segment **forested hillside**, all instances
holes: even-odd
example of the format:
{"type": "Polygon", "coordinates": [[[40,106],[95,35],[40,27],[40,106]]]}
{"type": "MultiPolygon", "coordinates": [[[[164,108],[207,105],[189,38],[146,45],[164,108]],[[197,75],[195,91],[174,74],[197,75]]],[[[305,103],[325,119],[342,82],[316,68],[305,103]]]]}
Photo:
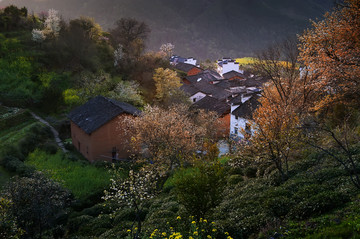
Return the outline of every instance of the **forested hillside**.
{"type": "MultiPolygon", "coordinates": [[[[133,7],[122,11],[137,16],[154,9],[163,9],[150,13],[158,19],[174,15],[175,22],[158,23],[166,29],[174,29],[181,16],[214,29],[222,28],[207,17],[234,11],[237,2],[223,1],[139,1],[53,2],[53,6],[46,0],[34,0],[27,3],[46,8],[52,7],[64,11],[64,3],[78,13],[82,11],[86,15],[102,14],[103,20],[111,17],[116,24],[106,31],[91,17],[84,16],[62,21],[57,11],[52,9],[36,16],[26,8],[10,5],[0,10],[0,238],[29,239],[37,238],[100,239],[124,238],[131,239],[262,239],[335,238],[360,239],[360,23],[360,0],[346,0],[345,5],[329,13],[298,37],[297,41],[289,39],[270,46],[264,45],[256,58],[242,58],[240,78],[223,78],[212,70],[216,62],[206,61],[204,70],[192,65],[187,69],[169,64],[171,44],[164,46],[162,51],[145,52],[145,48],[150,32],[157,32],[143,21],[115,15],[120,3],[133,7]],[[227,107],[227,115],[202,108],[182,90],[183,84],[193,86],[198,83],[207,87],[227,84],[239,92],[209,90],[203,100],[223,93],[220,99],[227,107]],[[113,142],[109,143],[92,163],[88,155],[93,146],[103,142],[109,131],[122,140],[131,156],[119,158],[113,142]],[[237,126],[243,137],[232,137],[223,121],[236,116],[247,124],[237,126]],[[79,133],[93,137],[102,129],[104,133],[89,145],[80,141],[79,133]],[[230,151],[225,155],[219,155],[219,142],[228,144],[230,151]],[[237,104],[242,114],[234,115],[231,103],[237,104]],[[265,78],[266,83],[242,88],[249,82],[262,82],[265,78]],[[38,122],[38,114],[52,126],[38,122]],[[201,74],[186,76],[193,68],[201,74]],[[208,80],[205,74],[212,74],[218,80],[208,80]],[[66,150],[59,146],[57,132],[66,150]],[[117,123],[104,128],[105,121],[117,123]],[[199,15],[193,14],[206,6],[199,15]],[[107,8],[107,3],[113,3],[113,8],[107,8]]],[[[302,12],[310,6],[317,6],[316,12],[326,5],[325,1],[290,2],[278,1],[246,1],[247,6],[258,7],[258,11],[244,10],[244,15],[266,16],[261,23],[273,25],[265,19],[279,20],[274,29],[286,30],[277,13],[305,22],[302,12]],[[287,10],[297,9],[296,14],[287,10]]],[[[215,51],[225,49],[204,37],[203,43],[215,51]]],[[[178,27],[192,36],[197,29],[178,27]]],[[[246,22],[250,27],[255,20],[248,18],[246,22]]],[[[228,49],[236,50],[237,44],[230,44],[228,49]]],[[[238,31],[234,30],[223,30],[227,35],[238,31]]],[[[159,43],[172,40],[159,38],[159,43]]]]}
{"type": "Polygon", "coordinates": [[[309,19],[321,18],[324,12],[331,9],[334,4],[334,0],[243,0],[239,1],[229,0],[184,0],[180,1],[172,0],[154,0],[150,1],[142,0],[89,0],[85,1],[79,0],[66,0],[62,1],[52,0],[4,0],[0,5],[15,4],[19,6],[25,6],[36,13],[53,8],[59,11],[62,16],[67,19],[84,15],[92,17],[106,29],[113,26],[114,22],[121,17],[132,17],[146,22],[152,29],[151,36],[148,42],[148,50],[158,50],[162,43],[171,42],[176,46],[175,53],[185,56],[195,56],[202,59],[214,59],[225,56],[236,57],[250,56],[257,50],[262,49],[266,45],[290,35],[301,34],[305,28],[310,26],[309,19]]]}

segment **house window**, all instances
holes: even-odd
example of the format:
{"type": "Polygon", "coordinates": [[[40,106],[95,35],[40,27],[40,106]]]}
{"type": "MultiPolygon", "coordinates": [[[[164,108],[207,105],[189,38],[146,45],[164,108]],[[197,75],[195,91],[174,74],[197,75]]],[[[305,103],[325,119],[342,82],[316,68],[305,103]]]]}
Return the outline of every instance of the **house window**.
{"type": "Polygon", "coordinates": [[[234,134],[236,134],[237,136],[238,132],[238,128],[236,127],[234,127],[234,134]]]}
{"type": "Polygon", "coordinates": [[[240,118],[237,116],[235,116],[235,120],[238,120],[240,118]]]}
{"type": "Polygon", "coordinates": [[[193,98],[193,102],[196,102],[196,98],[193,98]]]}

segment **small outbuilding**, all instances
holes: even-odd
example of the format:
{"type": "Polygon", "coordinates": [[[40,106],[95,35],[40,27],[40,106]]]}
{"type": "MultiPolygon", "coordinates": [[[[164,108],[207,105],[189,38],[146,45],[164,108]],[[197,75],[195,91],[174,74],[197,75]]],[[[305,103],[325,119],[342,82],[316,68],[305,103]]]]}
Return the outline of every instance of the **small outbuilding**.
{"type": "Polygon", "coordinates": [[[130,157],[130,148],[128,144],[128,139],[130,136],[125,134],[123,120],[125,116],[138,116],[141,112],[132,105],[114,100],[101,96],[97,96],[70,112],[68,116],[71,122],[71,133],[73,145],[81,154],[91,162],[98,161],[113,161],[119,159],[124,159],[130,157]]]}

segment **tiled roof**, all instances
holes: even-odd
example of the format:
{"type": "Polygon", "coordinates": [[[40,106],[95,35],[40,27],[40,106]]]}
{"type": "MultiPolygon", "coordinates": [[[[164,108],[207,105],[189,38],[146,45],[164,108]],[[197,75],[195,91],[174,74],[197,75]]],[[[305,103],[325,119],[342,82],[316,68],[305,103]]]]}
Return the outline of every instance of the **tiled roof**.
{"type": "Polygon", "coordinates": [[[183,63],[181,62],[177,64],[176,63],[175,68],[178,70],[185,72],[187,72],[194,68],[196,68],[200,69],[200,68],[191,64],[183,63]]]}
{"type": "Polygon", "coordinates": [[[190,96],[192,96],[201,91],[198,89],[193,85],[190,85],[184,84],[179,88],[190,96]]]}
{"type": "Polygon", "coordinates": [[[241,79],[245,79],[246,77],[245,75],[240,73],[233,70],[233,71],[228,72],[224,74],[223,75],[224,78],[226,79],[230,79],[234,77],[240,78],[241,79]]]}
{"type": "Polygon", "coordinates": [[[208,95],[210,95],[214,98],[221,100],[228,98],[232,93],[216,85],[211,84],[205,81],[200,81],[192,85],[200,91],[208,95]]]}
{"type": "Polygon", "coordinates": [[[84,104],[71,111],[68,115],[69,119],[73,122],[88,134],[93,132],[117,116],[124,113],[134,115],[140,115],[141,111],[129,104],[106,98],[102,96],[97,96],[84,104]]]}
{"type": "Polygon", "coordinates": [[[226,101],[221,101],[212,97],[207,96],[203,98],[195,103],[194,104],[193,106],[198,108],[216,112],[219,116],[222,116],[227,114],[230,113],[231,109],[230,105],[225,102],[226,101]]]}
{"type": "Polygon", "coordinates": [[[255,110],[260,106],[260,103],[258,102],[259,96],[255,95],[253,97],[242,104],[234,110],[231,114],[242,118],[248,119],[252,119],[252,115],[255,110]]]}

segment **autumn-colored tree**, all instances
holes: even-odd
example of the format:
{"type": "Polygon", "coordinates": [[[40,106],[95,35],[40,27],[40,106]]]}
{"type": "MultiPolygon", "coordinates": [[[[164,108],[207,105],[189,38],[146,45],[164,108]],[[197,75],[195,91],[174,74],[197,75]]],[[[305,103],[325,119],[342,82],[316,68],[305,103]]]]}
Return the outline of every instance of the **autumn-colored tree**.
{"type": "Polygon", "coordinates": [[[270,84],[274,87],[281,102],[286,105],[291,105],[298,108],[298,112],[302,112],[308,108],[314,96],[314,92],[311,86],[311,80],[307,73],[302,73],[298,63],[299,53],[296,40],[290,38],[282,42],[272,45],[267,49],[257,54],[257,59],[253,65],[253,70],[269,80],[270,84]]]}
{"type": "Polygon", "coordinates": [[[143,54],[140,58],[131,74],[130,79],[132,79],[139,83],[141,92],[147,103],[152,103],[155,101],[156,89],[155,83],[153,79],[153,74],[156,69],[161,67],[166,68],[170,67],[169,61],[166,58],[164,52],[150,52],[143,54]]]}
{"type": "Polygon", "coordinates": [[[202,150],[205,142],[210,143],[217,139],[213,137],[213,133],[218,124],[216,114],[200,111],[197,116],[193,116],[188,107],[184,105],[174,105],[166,109],[155,106],[153,107],[149,106],[145,107],[143,114],[139,117],[134,118],[130,117],[125,119],[127,133],[132,136],[130,143],[134,146],[135,152],[139,153],[151,159],[155,162],[160,162],[164,165],[167,165],[169,169],[179,166],[186,162],[190,161],[197,150],[202,150]],[[207,121],[213,129],[209,130],[196,122],[207,121]]]}
{"type": "Polygon", "coordinates": [[[359,104],[360,62],[360,21],[360,0],[345,0],[344,5],[331,13],[325,14],[325,19],[317,22],[313,22],[313,27],[305,32],[300,38],[300,59],[312,78],[312,87],[318,91],[318,98],[315,106],[315,110],[319,110],[325,106],[329,106],[335,101],[349,102],[354,101],[357,105],[359,104]]]}
{"type": "Polygon", "coordinates": [[[180,77],[177,75],[176,71],[166,68],[167,69],[161,68],[157,68],[154,73],[153,78],[156,88],[156,94],[155,96],[158,102],[163,102],[167,101],[175,95],[180,91],[181,81],[180,77]]]}
{"type": "Polygon", "coordinates": [[[251,156],[256,156],[257,160],[265,162],[269,161],[273,163],[281,174],[283,181],[286,177],[288,172],[288,164],[291,154],[298,145],[298,137],[300,136],[299,123],[299,117],[294,106],[290,104],[286,104],[281,98],[279,93],[274,85],[270,85],[265,88],[263,93],[263,97],[259,99],[261,105],[253,114],[254,121],[252,126],[255,130],[254,134],[250,139],[250,144],[245,147],[245,150],[251,153],[251,156]]]}
{"type": "Polygon", "coordinates": [[[269,79],[263,89],[262,96],[259,100],[260,105],[253,114],[253,124],[254,134],[250,139],[250,144],[247,145],[242,152],[256,158],[261,161],[272,162],[280,172],[283,180],[285,180],[288,170],[288,162],[298,143],[297,139],[300,134],[299,126],[300,122],[300,118],[309,104],[309,100],[312,96],[312,90],[307,86],[308,79],[307,75],[300,74],[297,62],[298,54],[296,42],[288,40],[283,43],[273,46],[259,54],[258,59],[254,65],[256,71],[269,79]]]}

